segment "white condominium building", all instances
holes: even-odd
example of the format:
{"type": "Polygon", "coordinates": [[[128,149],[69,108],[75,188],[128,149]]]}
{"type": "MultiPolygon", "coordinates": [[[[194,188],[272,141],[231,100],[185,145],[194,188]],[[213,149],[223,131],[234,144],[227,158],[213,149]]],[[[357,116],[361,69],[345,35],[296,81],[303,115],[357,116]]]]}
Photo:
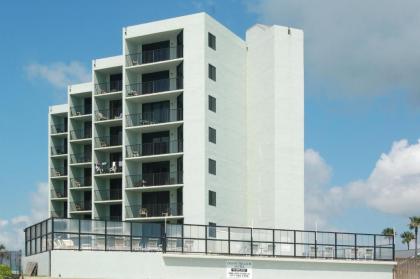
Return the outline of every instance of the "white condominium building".
{"type": "Polygon", "coordinates": [[[303,31],[277,26],[255,25],[247,31],[245,41],[204,13],[126,27],[122,31],[122,55],[92,60],[92,82],[68,86],[68,104],[49,107],[49,151],[50,217],[63,217],[87,219],[227,225],[297,229],[303,229],[304,219],[304,118],[303,31]]]}

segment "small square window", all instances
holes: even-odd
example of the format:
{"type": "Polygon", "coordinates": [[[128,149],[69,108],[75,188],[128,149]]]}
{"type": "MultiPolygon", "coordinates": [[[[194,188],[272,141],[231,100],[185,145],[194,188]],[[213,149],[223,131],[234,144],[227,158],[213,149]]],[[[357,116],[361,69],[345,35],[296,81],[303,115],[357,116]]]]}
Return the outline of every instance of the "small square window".
{"type": "Polygon", "coordinates": [[[213,80],[214,81],[216,81],[216,67],[210,64],[209,65],[208,69],[209,73],[208,71],[209,78],[213,80]]]}
{"type": "Polygon", "coordinates": [[[209,221],[208,230],[208,235],[209,237],[216,238],[216,225],[217,227],[216,223],[210,222],[209,221]]]}
{"type": "Polygon", "coordinates": [[[216,50],[216,38],[213,34],[209,33],[208,34],[208,46],[213,49],[216,50]]]}
{"type": "Polygon", "coordinates": [[[208,99],[209,105],[208,103],[209,107],[209,110],[215,112],[216,112],[216,98],[210,95],[209,96],[209,101],[208,99]]]}
{"type": "Polygon", "coordinates": [[[216,161],[212,159],[209,159],[209,173],[215,175],[216,175],[216,161]]]}
{"type": "Polygon", "coordinates": [[[209,205],[214,206],[216,206],[216,192],[209,190],[209,205]]]}
{"type": "Polygon", "coordinates": [[[211,127],[209,127],[209,142],[215,143],[216,145],[216,129],[215,129],[211,127]]]}

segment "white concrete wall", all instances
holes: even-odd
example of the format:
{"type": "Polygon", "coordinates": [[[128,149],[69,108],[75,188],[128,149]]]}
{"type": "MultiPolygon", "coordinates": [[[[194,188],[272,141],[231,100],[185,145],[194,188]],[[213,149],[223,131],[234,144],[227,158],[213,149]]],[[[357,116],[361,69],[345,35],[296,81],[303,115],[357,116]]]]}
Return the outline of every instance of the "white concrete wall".
{"type": "MultiPolygon", "coordinates": [[[[391,279],[393,275],[392,271],[394,262],[341,261],[301,259],[233,257],[208,256],[150,253],[71,251],[52,251],[51,258],[51,278],[101,278],[124,279],[132,278],[141,279],[198,279],[205,279],[226,278],[226,261],[237,261],[252,262],[252,279],[276,279],[280,278],[297,279],[373,279],[391,279]]],[[[45,268],[48,264],[48,258],[44,257],[49,253],[44,253],[36,256],[25,258],[23,262],[32,261],[38,262],[40,269],[39,275],[48,276],[48,272],[45,272],[45,268]]]]}
{"type": "Polygon", "coordinates": [[[247,172],[249,222],[251,226],[302,229],[304,225],[304,164],[303,160],[304,148],[304,102],[303,41],[303,31],[291,28],[290,35],[287,27],[256,25],[247,31],[246,40],[248,49],[247,62],[247,172]]]}
{"type": "Polygon", "coordinates": [[[50,274],[50,252],[48,251],[42,253],[30,256],[26,256],[22,257],[22,263],[21,261],[22,266],[22,270],[24,273],[24,275],[26,275],[25,273],[28,263],[37,263],[38,267],[38,276],[49,276],[50,274]]]}

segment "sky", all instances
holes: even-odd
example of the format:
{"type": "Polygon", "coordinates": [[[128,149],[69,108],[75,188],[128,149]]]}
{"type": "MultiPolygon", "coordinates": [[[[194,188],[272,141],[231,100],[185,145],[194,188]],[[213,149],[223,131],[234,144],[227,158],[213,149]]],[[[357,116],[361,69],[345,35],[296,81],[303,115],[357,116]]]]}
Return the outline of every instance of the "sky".
{"type": "Polygon", "coordinates": [[[244,39],[246,29],[257,23],[283,25],[303,29],[305,33],[305,195],[306,227],[355,232],[380,233],[384,227],[393,227],[400,233],[407,230],[408,216],[420,215],[420,104],[420,39],[418,32],[420,25],[420,2],[413,0],[360,0],[348,1],[322,0],[246,0],[120,1],[24,1],[14,0],[3,4],[0,10],[0,79],[2,86],[2,108],[0,112],[0,151],[3,158],[0,162],[0,241],[12,248],[17,247],[22,228],[46,216],[48,163],[47,156],[48,106],[66,102],[66,84],[90,80],[90,67],[92,59],[121,54],[121,27],[198,12],[205,11],[244,39]]]}

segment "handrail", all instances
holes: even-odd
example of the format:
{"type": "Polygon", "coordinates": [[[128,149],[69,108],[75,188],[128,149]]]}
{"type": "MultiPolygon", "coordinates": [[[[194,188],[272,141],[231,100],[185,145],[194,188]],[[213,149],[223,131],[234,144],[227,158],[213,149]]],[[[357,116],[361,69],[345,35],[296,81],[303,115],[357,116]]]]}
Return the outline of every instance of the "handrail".
{"type": "Polygon", "coordinates": [[[171,60],[183,57],[183,46],[182,45],[175,47],[169,47],[150,50],[135,53],[131,53],[126,56],[126,63],[128,67],[140,65],[145,64],[171,60]]]}
{"type": "Polygon", "coordinates": [[[130,175],[126,176],[127,188],[134,188],[154,186],[172,185],[179,184],[183,184],[183,176],[182,172],[165,172],[145,173],[137,175],[130,175]]]}
{"type": "Polygon", "coordinates": [[[141,112],[143,113],[127,114],[126,117],[127,122],[127,127],[139,126],[152,125],[156,124],[174,122],[183,120],[183,109],[179,108],[180,109],[163,109],[151,111],[141,112]]]}
{"type": "Polygon", "coordinates": [[[133,83],[126,85],[127,98],[130,97],[142,95],[162,92],[183,89],[183,76],[173,78],[167,78],[137,83],[133,83]]]}
{"type": "Polygon", "coordinates": [[[130,145],[126,145],[126,154],[128,158],[156,155],[175,153],[183,152],[183,141],[174,140],[172,141],[167,141],[151,143],[146,143],[130,145]]]}

